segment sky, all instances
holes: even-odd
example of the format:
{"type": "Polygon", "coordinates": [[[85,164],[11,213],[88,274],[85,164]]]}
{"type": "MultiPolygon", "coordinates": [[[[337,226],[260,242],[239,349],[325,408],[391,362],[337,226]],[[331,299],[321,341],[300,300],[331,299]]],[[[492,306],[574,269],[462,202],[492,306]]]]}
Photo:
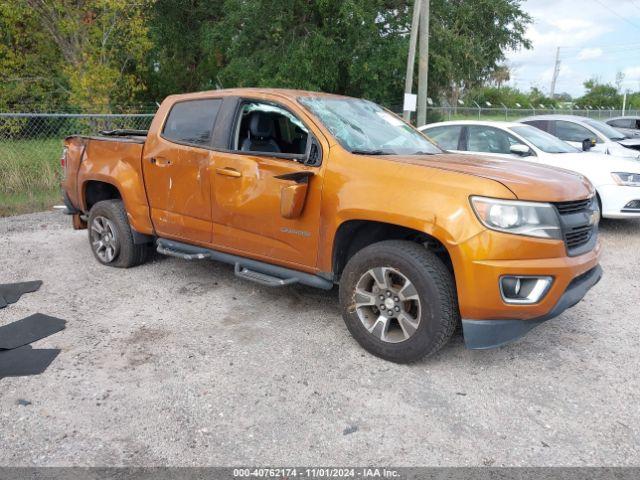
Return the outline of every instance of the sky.
{"type": "Polygon", "coordinates": [[[532,49],[507,53],[507,63],[512,71],[510,85],[525,91],[536,86],[548,94],[554,69],[556,50],[560,46],[560,71],[556,86],[556,93],[566,92],[575,97],[584,94],[583,81],[596,76],[599,80],[615,85],[617,71],[625,74],[621,86],[622,90],[640,91],[640,0],[526,0],[521,3],[524,10],[534,18],[525,36],[532,42],[532,49]]]}

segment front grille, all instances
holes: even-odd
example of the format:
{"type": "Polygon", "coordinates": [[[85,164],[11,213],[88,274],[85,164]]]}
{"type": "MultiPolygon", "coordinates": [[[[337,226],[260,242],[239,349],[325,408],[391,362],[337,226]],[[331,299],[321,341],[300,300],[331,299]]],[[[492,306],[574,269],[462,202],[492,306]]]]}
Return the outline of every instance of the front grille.
{"type": "Polygon", "coordinates": [[[584,199],[584,200],[561,202],[555,204],[558,210],[561,215],[579,212],[585,210],[591,205],[592,199],[584,199]]]}
{"type": "Polygon", "coordinates": [[[589,225],[585,225],[587,226],[576,227],[567,232],[565,232],[565,236],[567,248],[572,249],[579,247],[587,243],[590,239],[593,232],[593,227],[589,225]]]}
{"type": "Polygon", "coordinates": [[[555,203],[555,205],[560,217],[560,222],[568,254],[571,256],[576,256],[587,252],[595,247],[597,236],[597,225],[593,223],[594,212],[598,209],[596,200],[593,197],[588,199],[555,203]]]}

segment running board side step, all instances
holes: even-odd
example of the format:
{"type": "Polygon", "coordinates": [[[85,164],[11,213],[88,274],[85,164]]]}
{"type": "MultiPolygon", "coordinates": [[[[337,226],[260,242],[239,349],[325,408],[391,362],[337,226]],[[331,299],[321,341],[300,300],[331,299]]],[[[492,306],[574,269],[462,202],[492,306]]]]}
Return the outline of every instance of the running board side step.
{"type": "Polygon", "coordinates": [[[298,283],[298,279],[293,277],[284,279],[263,273],[254,271],[242,266],[240,263],[235,263],[235,276],[263,285],[271,287],[279,287],[298,283]]]}
{"type": "Polygon", "coordinates": [[[204,253],[186,253],[181,251],[166,247],[159,242],[158,243],[157,248],[157,252],[167,256],[171,256],[188,260],[199,260],[211,258],[210,254],[204,253]]]}
{"type": "Polygon", "coordinates": [[[162,254],[190,260],[210,259],[233,265],[236,276],[270,287],[280,287],[297,283],[326,290],[333,288],[333,282],[323,277],[271,264],[218,251],[160,238],[157,242],[157,251],[162,254]]]}

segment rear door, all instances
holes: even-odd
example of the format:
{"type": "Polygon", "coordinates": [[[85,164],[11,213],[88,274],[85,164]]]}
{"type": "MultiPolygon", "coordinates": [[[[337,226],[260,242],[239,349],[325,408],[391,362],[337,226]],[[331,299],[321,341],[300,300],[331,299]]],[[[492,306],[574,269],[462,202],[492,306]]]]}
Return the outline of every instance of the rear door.
{"type": "Polygon", "coordinates": [[[556,120],[551,122],[553,131],[551,133],[562,140],[578,148],[582,149],[582,142],[587,139],[591,140],[596,143],[591,150],[601,152],[605,150],[603,142],[596,133],[582,125],[574,122],[562,120],[556,120]]]}
{"type": "Polygon", "coordinates": [[[328,149],[325,143],[321,144],[321,134],[316,133],[289,108],[271,101],[242,99],[239,104],[233,125],[229,148],[227,152],[216,152],[213,186],[213,232],[214,244],[224,249],[278,263],[285,263],[311,270],[316,266],[320,218],[322,179],[322,151],[328,149]],[[294,218],[287,218],[283,214],[283,199],[286,195],[285,189],[307,181],[302,211],[294,218]],[[304,165],[300,162],[312,151],[317,160],[315,166],[304,165]]]}
{"type": "Polygon", "coordinates": [[[440,146],[447,151],[457,153],[465,153],[461,145],[462,139],[462,133],[463,127],[460,125],[442,125],[427,129],[422,132],[440,146]]]}
{"type": "Polygon", "coordinates": [[[164,237],[178,239],[193,243],[211,243],[212,227],[210,173],[213,167],[212,136],[215,121],[222,102],[221,98],[204,98],[176,102],[169,112],[159,135],[154,136],[147,141],[143,157],[143,168],[152,221],[158,235],[164,237]]]}

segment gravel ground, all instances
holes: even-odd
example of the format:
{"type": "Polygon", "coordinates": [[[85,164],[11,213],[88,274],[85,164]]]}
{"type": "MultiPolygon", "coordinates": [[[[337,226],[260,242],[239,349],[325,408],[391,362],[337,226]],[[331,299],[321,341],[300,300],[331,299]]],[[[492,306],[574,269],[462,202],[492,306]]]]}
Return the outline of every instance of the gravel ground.
{"type": "Polygon", "coordinates": [[[518,343],[491,351],[466,351],[459,334],[436,356],[410,366],[394,365],[366,354],[348,335],[337,306],[337,293],[298,287],[274,290],[236,279],[229,265],[162,258],[129,271],[102,267],[91,256],[85,232],[73,231],[61,214],[45,213],[0,219],[0,282],[43,279],[43,287],[0,312],[0,324],[7,324],[37,311],[69,320],[66,330],[33,344],[38,348],[61,348],[61,354],[41,376],[0,379],[0,466],[241,465],[458,465],[527,466],[640,465],[640,377],[639,372],[640,222],[604,222],[602,226],[604,278],[579,305],[534,330],[518,343]]]}

